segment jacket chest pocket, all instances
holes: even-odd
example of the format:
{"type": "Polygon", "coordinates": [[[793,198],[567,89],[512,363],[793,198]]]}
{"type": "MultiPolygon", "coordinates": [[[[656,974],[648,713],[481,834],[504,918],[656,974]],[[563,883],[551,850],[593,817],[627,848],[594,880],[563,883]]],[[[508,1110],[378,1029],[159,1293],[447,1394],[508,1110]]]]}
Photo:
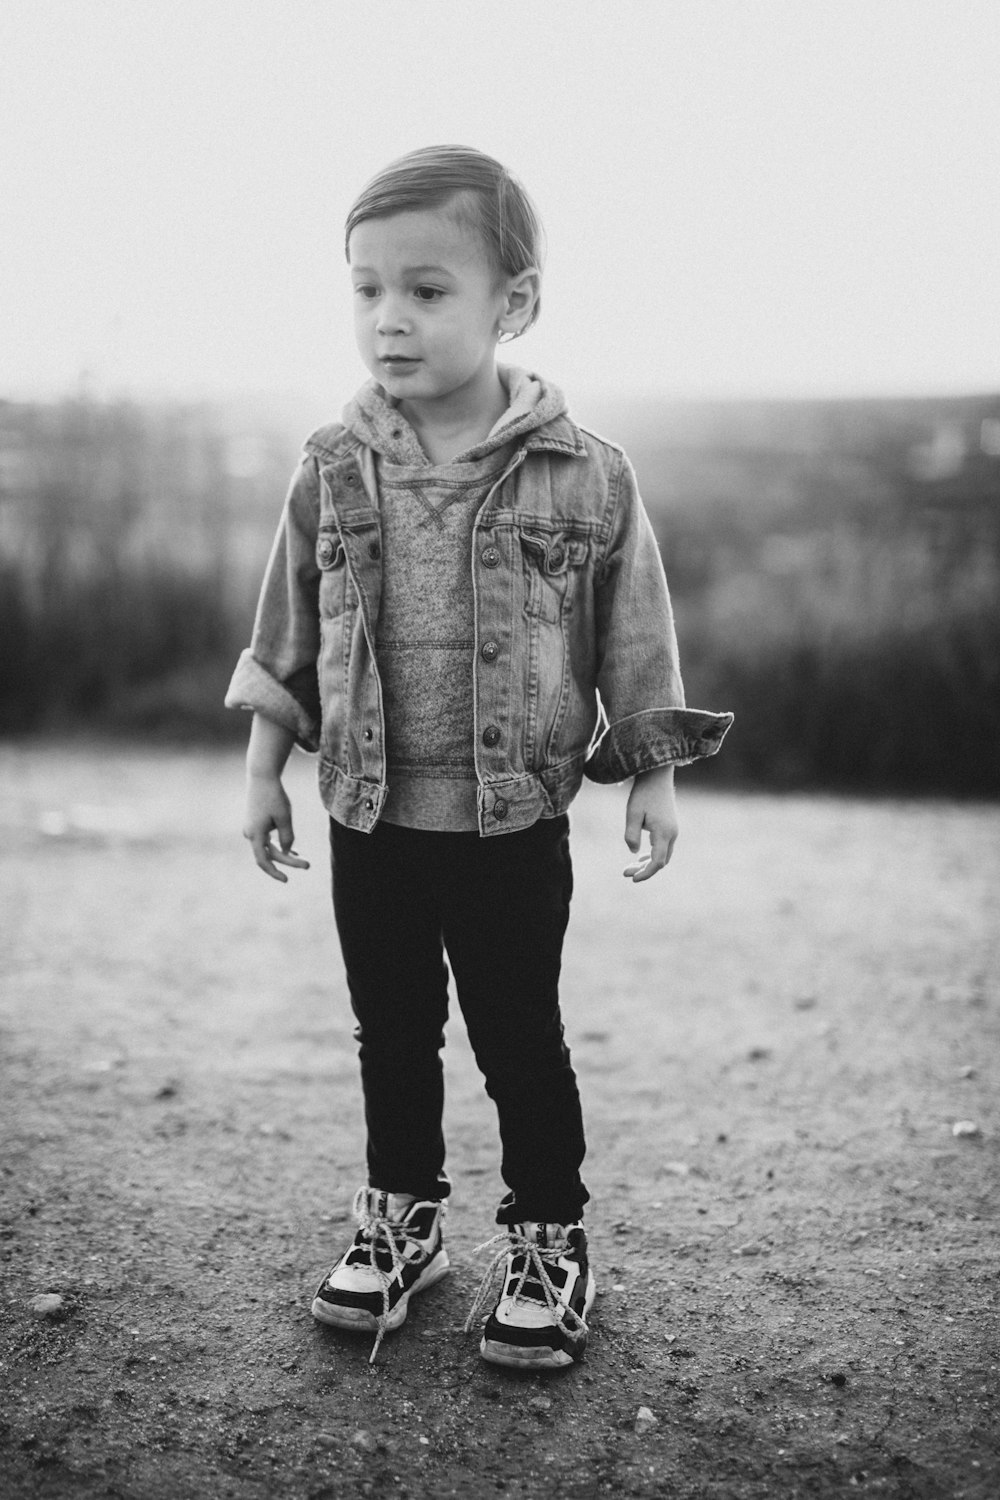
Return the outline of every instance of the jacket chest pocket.
{"type": "Polygon", "coordinates": [[[344,547],[335,529],[321,529],[317,537],[315,551],[315,561],[320,572],[319,595],[319,608],[321,617],[332,618],[342,614],[347,606],[346,588],[347,584],[347,572],[344,547]]]}
{"type": "Polygon", "coordinates": [[[562,531],[550,531],[522,529],[520,535],[525,581],[525,611],[528,615],[557,624],[572,608],[574,594],[588,554],[588,539],[562,531]]]}

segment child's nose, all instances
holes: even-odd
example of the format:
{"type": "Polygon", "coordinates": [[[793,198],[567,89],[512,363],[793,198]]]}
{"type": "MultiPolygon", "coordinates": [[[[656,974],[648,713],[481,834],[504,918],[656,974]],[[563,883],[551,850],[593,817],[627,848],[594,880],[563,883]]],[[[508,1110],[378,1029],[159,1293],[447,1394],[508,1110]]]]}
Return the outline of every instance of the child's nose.
{"type": "Polygon", "coordinates": [[[382,334],[389,334],[399,332],[405,332],[409,326],[402,306],[398,300],[393,297],[387,296],[382,298],[377,323],[377,331],[382,334]]]}

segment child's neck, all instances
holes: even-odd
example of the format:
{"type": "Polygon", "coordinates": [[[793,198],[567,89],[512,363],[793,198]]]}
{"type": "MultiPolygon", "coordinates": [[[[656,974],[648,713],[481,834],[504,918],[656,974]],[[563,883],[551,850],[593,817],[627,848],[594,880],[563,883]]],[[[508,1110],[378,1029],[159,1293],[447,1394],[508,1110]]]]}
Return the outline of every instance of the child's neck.
{"type": "Polygon", "coordinates": [[[510,400],[494,364],[489,378],[439,399],[430,401],[400,402],[400,409],[415,431],[426,454],[433,464],[444,464],[485,439],[507,409],[510,400]]]}

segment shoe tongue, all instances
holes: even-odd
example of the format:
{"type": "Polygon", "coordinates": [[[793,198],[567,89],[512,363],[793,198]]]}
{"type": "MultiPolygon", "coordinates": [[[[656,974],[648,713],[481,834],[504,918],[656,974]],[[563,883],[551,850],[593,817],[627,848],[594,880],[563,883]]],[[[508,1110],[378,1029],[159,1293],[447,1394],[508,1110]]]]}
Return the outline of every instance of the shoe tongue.
{"type": "Polygon", "coordinates": [[[402,1219],[408,1210],[416,1200],[414,1195],[387,1192],[376,1189],[369,1189],[369,1211],[373,1217],[384,1219],[390,1222],[396,1222],[402,1219]]]}
{"type": "Polygon", "coordinates": [[[549,1248],[565,1240],[566,1234],[563,1226],[555,1223],[547,1223],[531,1221],[526,1221],[519,1227],[524,1238],[535,1243],[542,1248],[549,1248]]]}

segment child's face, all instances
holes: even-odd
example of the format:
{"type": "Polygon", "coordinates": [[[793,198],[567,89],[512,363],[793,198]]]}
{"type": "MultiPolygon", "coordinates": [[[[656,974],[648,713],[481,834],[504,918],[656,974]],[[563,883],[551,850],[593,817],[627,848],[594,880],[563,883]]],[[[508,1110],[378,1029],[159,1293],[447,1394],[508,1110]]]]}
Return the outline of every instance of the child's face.
{"type": "Polygon", "coordinates": [[[474,396],[495,381],[495,349],[508,303],[505,284],[499,285],[478,233],[441,210],[403,212],[389,217],[362,221],[350,234],[349,256],[354,293],[356,338],[365,365],[391,396],[429,410],[459,395],[474,396]]]}

